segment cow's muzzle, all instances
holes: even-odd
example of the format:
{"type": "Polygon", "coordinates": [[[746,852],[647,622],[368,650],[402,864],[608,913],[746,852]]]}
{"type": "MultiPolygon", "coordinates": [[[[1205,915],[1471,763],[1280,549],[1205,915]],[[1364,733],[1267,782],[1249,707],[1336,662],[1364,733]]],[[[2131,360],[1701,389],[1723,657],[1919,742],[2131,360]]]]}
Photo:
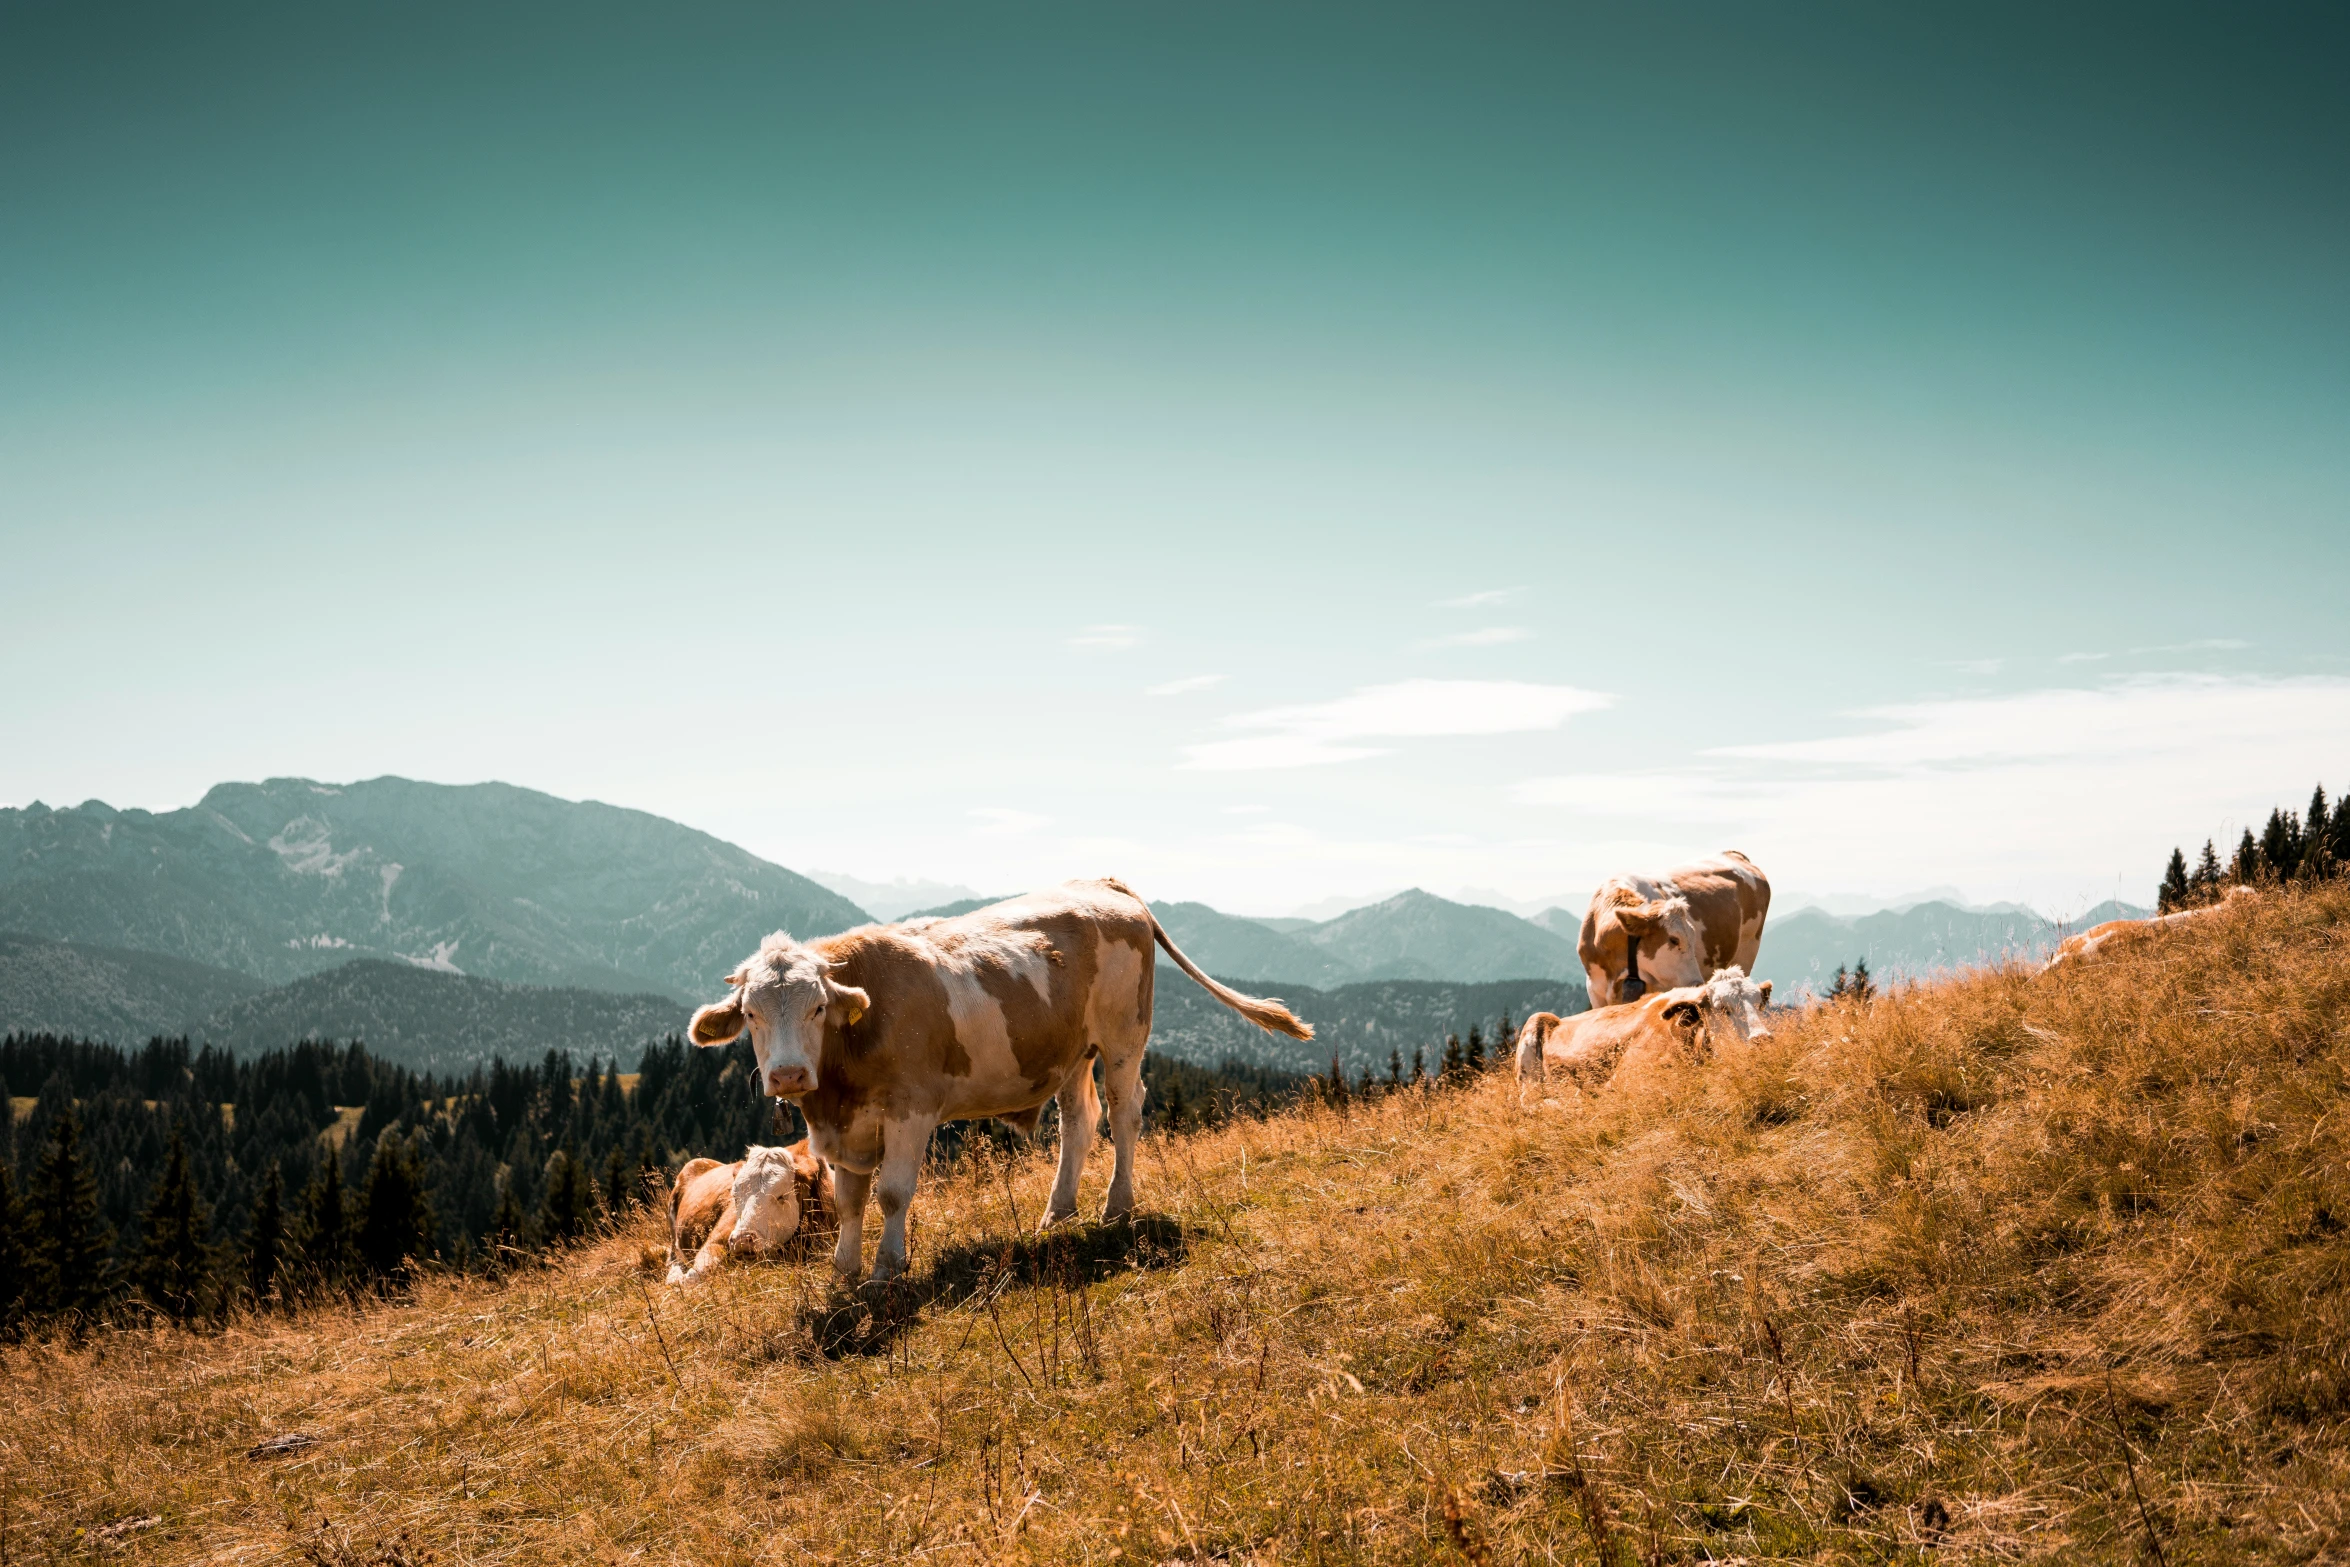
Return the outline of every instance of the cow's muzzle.
{"type": "Polygon", "coordinates": [[[794,1098],[802,1096],[811,1091],[815,1085],[813,1076],[804,1066],[780,1069],[770,1069],[764,1073],[766,1094],[779,1098],[794,1098]]]}

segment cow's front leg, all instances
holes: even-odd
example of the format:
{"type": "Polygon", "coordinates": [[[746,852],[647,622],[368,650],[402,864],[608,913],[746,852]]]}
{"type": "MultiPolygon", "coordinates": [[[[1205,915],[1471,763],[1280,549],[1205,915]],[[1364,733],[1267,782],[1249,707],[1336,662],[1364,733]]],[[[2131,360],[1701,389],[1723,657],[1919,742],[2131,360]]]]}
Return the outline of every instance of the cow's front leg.
{"type": "Polygon", "coordinates": [[[889,1124],[884,1131],[884,1154],[879,1173],[878,1197],[884,1223],[874,1268],[875,1281],[889,1281],[905,1271],[908,1261],[906,1234],[908,1213],[935,1120],[911,1116],[905,1120],[889,1124]]]}
{"type": "Polygon", "coordinates": [[[833,1262],[835,1272],[845,1282],[855,1282],[862,1270],[861,1250],[863,1217],[873,1172],[855,1172],[833,1163],[831,1171],[839,1229],[833,1262]]]}
{"type": "Polygon", "coordinates": [[[1077,1198],[1082,1169],[1097,1131],[1100,1109],[1093,1078],[1093,1062],[1089,1055],[1064,1082],[1057,1094],[1060,1117],[1060,1149],[1057,1175],[1042,1223],[1046,1227],[1074,1217],[1077,1211],[1077,1198]]]}

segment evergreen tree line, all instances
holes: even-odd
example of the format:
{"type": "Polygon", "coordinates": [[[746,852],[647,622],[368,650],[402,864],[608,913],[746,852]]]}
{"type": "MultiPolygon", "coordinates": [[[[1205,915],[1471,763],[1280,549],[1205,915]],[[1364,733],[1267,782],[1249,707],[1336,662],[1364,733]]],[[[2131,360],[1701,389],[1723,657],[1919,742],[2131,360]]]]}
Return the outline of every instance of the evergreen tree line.
{"type": "MultiPolygon", "coordinates": [[[[178,1039],[155,1039],[137,1051],[43,1034],[0,1038],[0,1081],[13,1103],[0,1145],[0,1336],[43,1321],[79,1325],[152,1313],[189,1323],[241,1306],[276,1306],[403,1285],[421,1265],[490,1273],[600,1233],[634,1206],[663,1196],[676,1168],[690,1157],[738,1158],[748,1144],[791,1141],[803,1133],[795,1111],[755,1093],[748,1043],[702,1051],[672,1037],[645,1050],[632,1083],[614,1062],[550,1052],[537,1066],[493,1062],[459,1078],[417,1073],[373,1058],[362,1045],[309,1042],[244,1060],[178,1039]]],[[[1231,1061],[1212,1069],[1152,1053],[1144,1061],[1150,1123],[1177,1130],[1271,1109],[1294,1098],[1307,1080],[1293,1073],[1231,1061]]],[[[1007,1141],[1016,1135],[990,1121],[942,1127],[933,1154],[951,1161],[973,1140],[1007,1141]]]]}
{"type": "Polygon", "coordinates": [[[2350,805],[2329,801],[2322,785],[2314,788],[2305,815],[2276,807],[2259,834],[2246,827],[2232,856],[2223,865],[2213,840],[2207,840],[2196,863],[2191,868],[2181,848],[2175,847],[2158,890],[2157,912],[2165,913],[2216,902],[2233,886],[2315,882],[2343,874],[2350,865],[2350,805]]]}
{"type": "Polygon", "coordinates": [[[751,1092],[748,1044],[700,1051],[673,1037],[647,1048],[630,1083],[615,1063],[551,1052],[536,1066],[494,1061],[459,1078],[424,1075],[372,1058],[363,1046],[311,1042],[245,1059],[160,1038],[137,1050],[45,1035],[0,1038],[0,1079],[13,1103],[0,1148],[0,1333],[52,1318],[78,1324],[154,1311],[179,1322],[213,1315],[235,1304],[289,1304],[320,1295],[399,1286],[421,1263],[485,1271],[579,1240],[660,1190],[683,1159],[798,1136],[775,1103],[751,1092]]]}
{"type": "Polygon", "coordinates": [[[1387,1072],[1380,1077],[1364,1067],[1350,1087],[1339,1057],[1334,1052],[1326,1072],[1311,1079],[1308,1088],[1315,1098],[1343,1112],[1353,1101],[1367,1103],[1408,1089],[1453,1090],[1468,1086],[1489,1070],[1510,1070],[1519,1026],[1505,1011],[1490,1042],[1479,1025],[1472,1025],[1465,1040],[1456,1032],[1445,1034],[1436,1063],[1431,1069],[1425,1048],[1416,1045],[1407,1069],[1399,1048],[1391,1049],[1387,1072]]]}

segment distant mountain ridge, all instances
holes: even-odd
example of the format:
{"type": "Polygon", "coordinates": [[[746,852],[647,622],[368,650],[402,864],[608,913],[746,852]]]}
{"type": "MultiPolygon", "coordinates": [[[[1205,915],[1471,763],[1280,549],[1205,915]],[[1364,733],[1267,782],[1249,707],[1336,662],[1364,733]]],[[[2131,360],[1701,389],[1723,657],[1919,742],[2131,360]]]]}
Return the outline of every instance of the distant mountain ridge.
{"type": "Polygon", "coordinates": [[[183,1034],[193,1021],[265,991],[265,983],[250,976],[161,954],[62,942],[12,933],[0,934],[0,1032],[51,1033],[130,1045],[158,1035],[183,1034]]]}
{"type": "Polygon", "coordinates": [[[523,983],[696,997],[774,929],[812,937],[866,922],[864,910],[811,881],[708,835],[643,812],[559,798],[499,783],[451,786],[384,778],[338,787],[295,778],[216,786],[196,807],[160,814],[106,807],[0,809],[0,926],[54,939],[153,952],[280,982],[368,956],[523,983]]]}
{"type": "Polygon", "coordinates": [[[1757,977],[1773,979],[1790,1001],[1797,986],[1824,991],[1835,968],[1862,959],[1876,979],[1921,978],[1961,968],[1988,966],[2003,961],[2038,961],[2048,956],[2063,935],[2112,919],[2145,918],[2151,911],[2110,899],[2068,922],[2051,921],[2031,911],[1999,908],[1970,909],[1946,902],[1932,902],[1846,919],[1810,907],[1768,920],[1755,969],[1757,977]]]}

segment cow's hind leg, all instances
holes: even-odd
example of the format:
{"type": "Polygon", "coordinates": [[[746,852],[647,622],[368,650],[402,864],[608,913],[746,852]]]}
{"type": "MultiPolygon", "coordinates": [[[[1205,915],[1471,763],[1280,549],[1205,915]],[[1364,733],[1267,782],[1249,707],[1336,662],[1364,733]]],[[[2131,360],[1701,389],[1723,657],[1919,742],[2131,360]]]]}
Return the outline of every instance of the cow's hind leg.
{"type": "Polygon", "coordinates": [[[1100,1107],[1093,1081],[1093,1060],[1089,1054],[1071,1073],[1058,1092],[1061,1143],[1058,1170],[1043,1223],[1046,1227],[1076,1216],[1077,1196],[1084,1163],[1097,1133],[1100,1107]]]}
{"type": "Polygon", "coordinates": [[[874,1267],[875,1281],[887,1281],[904,1272],[908,1261],[906,1234],[908,1213],[935,1121],[927,1118],[911,1117],[884,1127],[884,1156],[878,1174],[878,1200],[884,1222],[874,1267]]]}
{"type": "Polygon", "coordinates": [[[842,1280],[853,1282],[862,1272],[862,1223],[874,1172],[855,1172],[833,1164],[832,1173],[839,1227],[833,1262],[835,1272],[842,1280]]]}
{"type": "Polygon", "coordinates": [[[1108,1118],[1115,1151],[1114,1168],[1104,1207],[1104,1218],[1111,1221],[1126,1216],[1134,1207],[1133,1178],[1134,1154],[1144,1110],[1145,1090],[1142,1079],[1143,1049],[1138,1047],[1115,1058],[1105,1057],[1103,1078],[1108,1104],[1108,1118]]]}

